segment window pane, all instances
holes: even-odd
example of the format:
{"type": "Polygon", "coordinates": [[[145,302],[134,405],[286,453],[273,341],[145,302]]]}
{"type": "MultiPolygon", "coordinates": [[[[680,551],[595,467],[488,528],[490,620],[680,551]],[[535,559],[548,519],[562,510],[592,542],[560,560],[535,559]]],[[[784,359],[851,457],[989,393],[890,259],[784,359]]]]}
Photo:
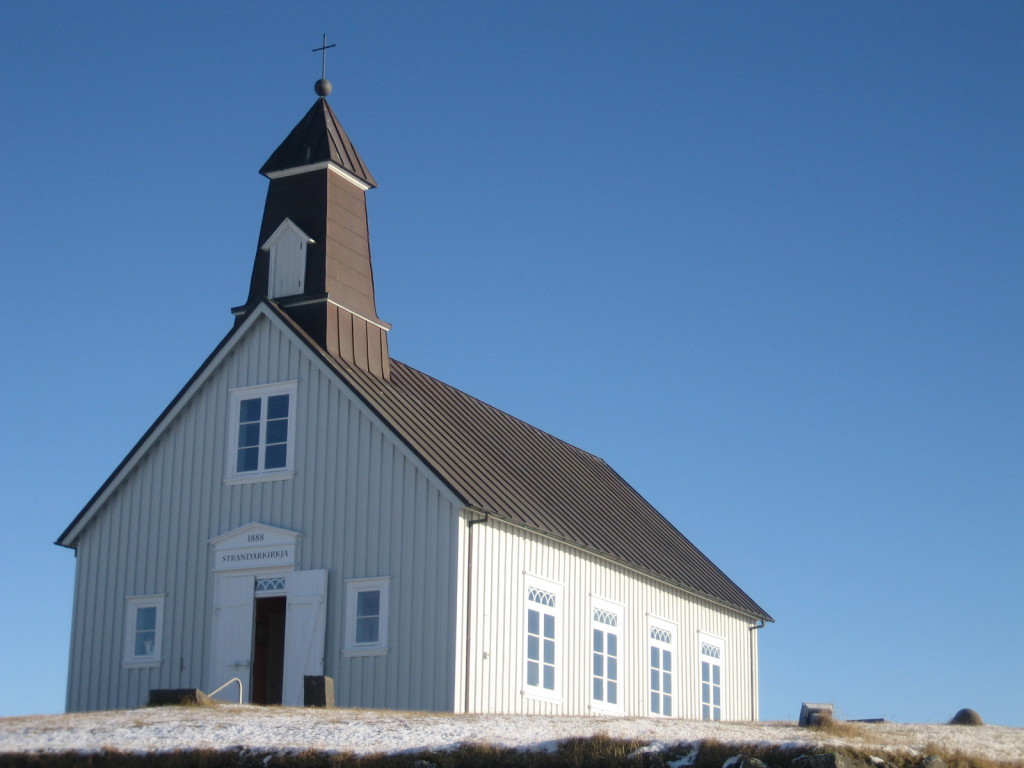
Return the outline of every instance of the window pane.
{"type": "Polygon", "coordinates": [[[360,617],[371,616],[378,616],[380,613],[380,590],[367,590],[358,592],[357,597],[357,602],[356,615],[360,617]]]}
{"type": "Polygon", "coordinates": [[[283,444],[268,446],[265,453],[265,469],[275,469],[285,467],[287,463],[287,446],[283,444]]]}
{"type": "Polygon", "coordinates": [[[701,686],[701,701],[705,703],[710,703],[710,688],[709,684],[705,682],[701,686]]]}
{"type": "Polygon", "coordinates": [[[544,640],[544,662],[547,664],[554,664],[555,658],[555,643],[550,640],[544,640]]]}
{"type": "Polygon", "coordinates": [[[663,692],[667,695],[672,694],[672,679],[671,675],[666,673],[662,677],[663,688],[663,692]]]}
{"type": "Polygon", "coordinates": [[[259,421],[261,417],[261,398],[254,398],[241,401],[240,406],[240,414],[239,418],[240,422],[246,422],[259,421]]]}
{"type": "Polygon", "coordinates": [[[596,652],[593,656],[593,674],[596,676],[603,676],[604,672],[604,660],[602,655],[596,652]]]}
{"type": "Polygon", "coordinates": [[[266,440],[268,444],[279,443],[283,443],[287,441],[288,424],[288,420],[274,420],[267,422],[267,435],[266,440]]]}
{"type": "Polygon", "coordinates": [[[539,664],[535,661],[530,661],[527,665],[527,685],[536,686],[539,684],[539,664]]]}
{"type": "Polygon", "coordinates": [[[716,687],[713,690],[712,703],[718,708],[721,704],[721,692],[720,688],[716,687]]]}
{"type": "Polygon", "coordinates": [[[255,471],[258,467],[258,459],[259,451],[258,447],[239,449],[236,470],[238,472],[244,472],[255,471]]]}
{"type": "Polygon", "coordinates": [[[651,647],[650,651],[651,657],[651,667],[655,669],[660,668],[660,658],[659,650],[655,647],[651,647]]]}
{"type": "Polygon", "coordinates": [[[550,690],[554,690],[555,686],[555,671],[553,666],[546,666],[544,668],[544,679],[543,688],[550,690]]]}
{"type": "Polygon", "coordinates": [[[611,704],[617,704],[617,684],[614,682],[608,682],[607,687],[607,702],[611,704]]]}
{"type": "Polygon", "coordinates": [[[663,650],[662,655],[662,668],[667,672],[672,671],[672,656],[671,651],[663,650]]]}
{"type": "Polygon", "coordinates": [[[603,652],[604,648],[604,633],[596,628],[593,632],[593,641],[594,651],[598,653],[603,652]]]}
{"type": "Polygon", "coordinates": [[[593,683],[593,696],[594,700],[599,701],[604,701],[603,683],[600,678],[594,678],[593,683]]]}
{"type": "Polygon", "coordinates": [[[139,631],[136,636],[134,655],[138,657],[151,656],[154,654],[155,642],[155,630],[139,631]]]}
{"type": "Polygon", "coordinates": [[[136,612],[136,631],[155,630],[157,610],[155,606],[139,607],[136,612]]]}
{"type": "Polygon", "coordinates": [[[553,615],[545,614],[544,617],[544,636],[552,640],[555,636],[555,619],[553,615]]]}
{"type": "Polygon", "coordinates": [[[528,633],[535,635],[539,635],[540,631],[540,621],[539,612],[534,610],[528,610],[528,633]]]}
{"type": "Polygon", "coordinates": [[[357,618],[356,623],[356,643],[372,643],[379,642],[379,618],[375,616],[357,618]]]}
{"type": "Polygon", "coordinates": [[[529,660],[539,661],[540,657],[540,653],[539,638],[535,636],[528,636],[528,642],[527,655],[529,660]]]}
{"type": "Polygon", "coordinates": [[[712,681],[716,686],[721,684],[721,668],[716,665],[712,667],[712,681]]]}
{"type": "Polygon", "coordinates": [[[663,710],[662,714],[665,716],[670,717],[672,716],[672,701],[670,697],[666,696],[665,695],[663,703],[663,710]]]}
{"type": "Polygon", "coordinates": [[[702,706],[702,720],[711,720],[710,708],[707,704],[702,706]]]}
{"type": "Polygon", "coordinates": [[[607,653],[611,656],[617,656],[617,635],[610,632],[607,636],[607,653]]]}
{"type": "Polygon", "coordinates": [[[656,693],[652,692],[651,697],[651,710],[653,714],[660,714],[660,709],[659,707],[660,703],[660,695],[656,693]]]}
{"type": "Polygon", "coordinates": [[[710,682],[710,677],[709,666],[708,662],[701,662],[701,680],[705,682],[710,682]]]}
{"type": "Polygon", "coordinates": [[[607,660],[607,678],[612,681],[617,680],[617,660],[613,657],[609,657],[607,660]]]}
{"type": "Polygon", "coordinates": [[[238,445],[241,448],[259,445],[260,431],[260,426],[257,421],[256,423],[241,424],[239,427],[238,445]]]}
{"type": "Polygon", "coordinates": [[[286,419],[288,415],[289,395],[283,394],[268,397],[267,414],[267,419],[286,419]]]}
{"type": "Polygon", "coordinates": [[[651,669],[651,690],[655,692],[660,691],[660,673],[655,669],[651,669]]]}

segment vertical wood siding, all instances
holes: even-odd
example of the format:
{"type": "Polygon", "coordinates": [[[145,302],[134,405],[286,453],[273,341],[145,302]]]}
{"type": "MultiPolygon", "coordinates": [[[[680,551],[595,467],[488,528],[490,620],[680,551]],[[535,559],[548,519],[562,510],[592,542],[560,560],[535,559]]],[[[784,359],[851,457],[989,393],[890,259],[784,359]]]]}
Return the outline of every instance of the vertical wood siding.
{"type": "Polygon", "coordinates": [[[699,658],[698,633],[702,632],[724,640],[723,720],[756,720],[756,637],[752,643],[749,617],[686,593],[593,555],[493,519],[486,524],[473,526],[474,567],[472,577],[472,634],[469,681],[472,712],[586,714],[591,712],[591,596],[622,605],[619,644],[620,693],[624,714],[649,715],[648,614],[676,625],[675,716],[696,719],[700,717],[699,658]],[[558,655],[561,701],[551,702],[524,694],[525,637],[525,580],[529,575],[561,584],[562,593],[558,655]]]}
{"type": "Polygon", "coordinates": [[[457,583],[460,526],[457,501],[407,449],[328,371],[274,322],[262,317],[241,339],[107,500],[78,538],[76,591],[67,704],[70,711],[140,706],[151,688],[202,687],[206,680],[212,617],[213,577],[210,539],[253,521],[300,532],[296,568],[329,570],[325,673],[334,678],[338,705],[451,711],[455,706],[457,583]],[[229,389],[292,380],[297,380],[295,479],[231,485],[224,482],[229,424],[229,389]],[[390,576],[390,648],[386,656],[350,657],[343,656],[345,579],[390,576]],[[126,668],[123,662],[127,596],[165,593],[162,662],[156,667],[126,668]]]}

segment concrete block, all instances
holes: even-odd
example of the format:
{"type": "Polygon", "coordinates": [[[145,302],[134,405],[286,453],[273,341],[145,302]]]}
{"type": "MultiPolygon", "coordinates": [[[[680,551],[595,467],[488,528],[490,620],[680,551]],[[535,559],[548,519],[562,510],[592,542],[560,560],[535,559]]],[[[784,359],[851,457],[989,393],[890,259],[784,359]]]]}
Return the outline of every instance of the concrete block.
{"type": "Polygon", "coordinates": [[[316,676],[306,675],[304,679],[304,706],[311,707],[335,707],[335,702],[333,678],[326,676],[316,676]]]}
{"type": "Polygon", "coordinates": [[[148,706],[189,705],[210,705],[215,702],[199,689],[190,688],[182,689],[151,689],[149,695],[148,706]]]}
{"type": "Polygon", "coordinates": [[[812,726],[820,724],[824,721],[833,719],[833,705],[824,703],[813,703],[803,702],[801,708],[799,723],[800,726],[812,726]]]}

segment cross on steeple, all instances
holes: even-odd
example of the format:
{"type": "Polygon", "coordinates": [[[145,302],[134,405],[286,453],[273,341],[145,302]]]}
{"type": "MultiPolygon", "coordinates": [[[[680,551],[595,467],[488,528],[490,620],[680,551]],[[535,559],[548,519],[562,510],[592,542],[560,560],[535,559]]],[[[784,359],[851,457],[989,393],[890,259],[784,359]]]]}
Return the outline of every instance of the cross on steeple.
{"type": "Polygon", "coordinates": [[[322,70],[321,79],[326,79],[326,50],[330,48],[336,47],[336,44],[327,45],[326,40],[326,34],[324,34],[322,40],[322,46],[318,48],[312,49],[312,52],[322,52],[322,70]]]}

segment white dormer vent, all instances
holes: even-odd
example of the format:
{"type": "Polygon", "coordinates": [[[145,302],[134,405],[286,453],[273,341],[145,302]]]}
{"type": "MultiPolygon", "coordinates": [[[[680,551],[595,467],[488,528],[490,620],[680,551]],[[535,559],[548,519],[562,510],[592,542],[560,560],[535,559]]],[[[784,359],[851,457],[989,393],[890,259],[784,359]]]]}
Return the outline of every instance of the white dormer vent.
{"type": "Polygon", "coordinates": [[[276,298],[296,295],[304,292],[304,283],[307,245],[315,242],[289,219],[285,218],[274,232],[260,248],[269,253],[268,298],[276,298]]]}

